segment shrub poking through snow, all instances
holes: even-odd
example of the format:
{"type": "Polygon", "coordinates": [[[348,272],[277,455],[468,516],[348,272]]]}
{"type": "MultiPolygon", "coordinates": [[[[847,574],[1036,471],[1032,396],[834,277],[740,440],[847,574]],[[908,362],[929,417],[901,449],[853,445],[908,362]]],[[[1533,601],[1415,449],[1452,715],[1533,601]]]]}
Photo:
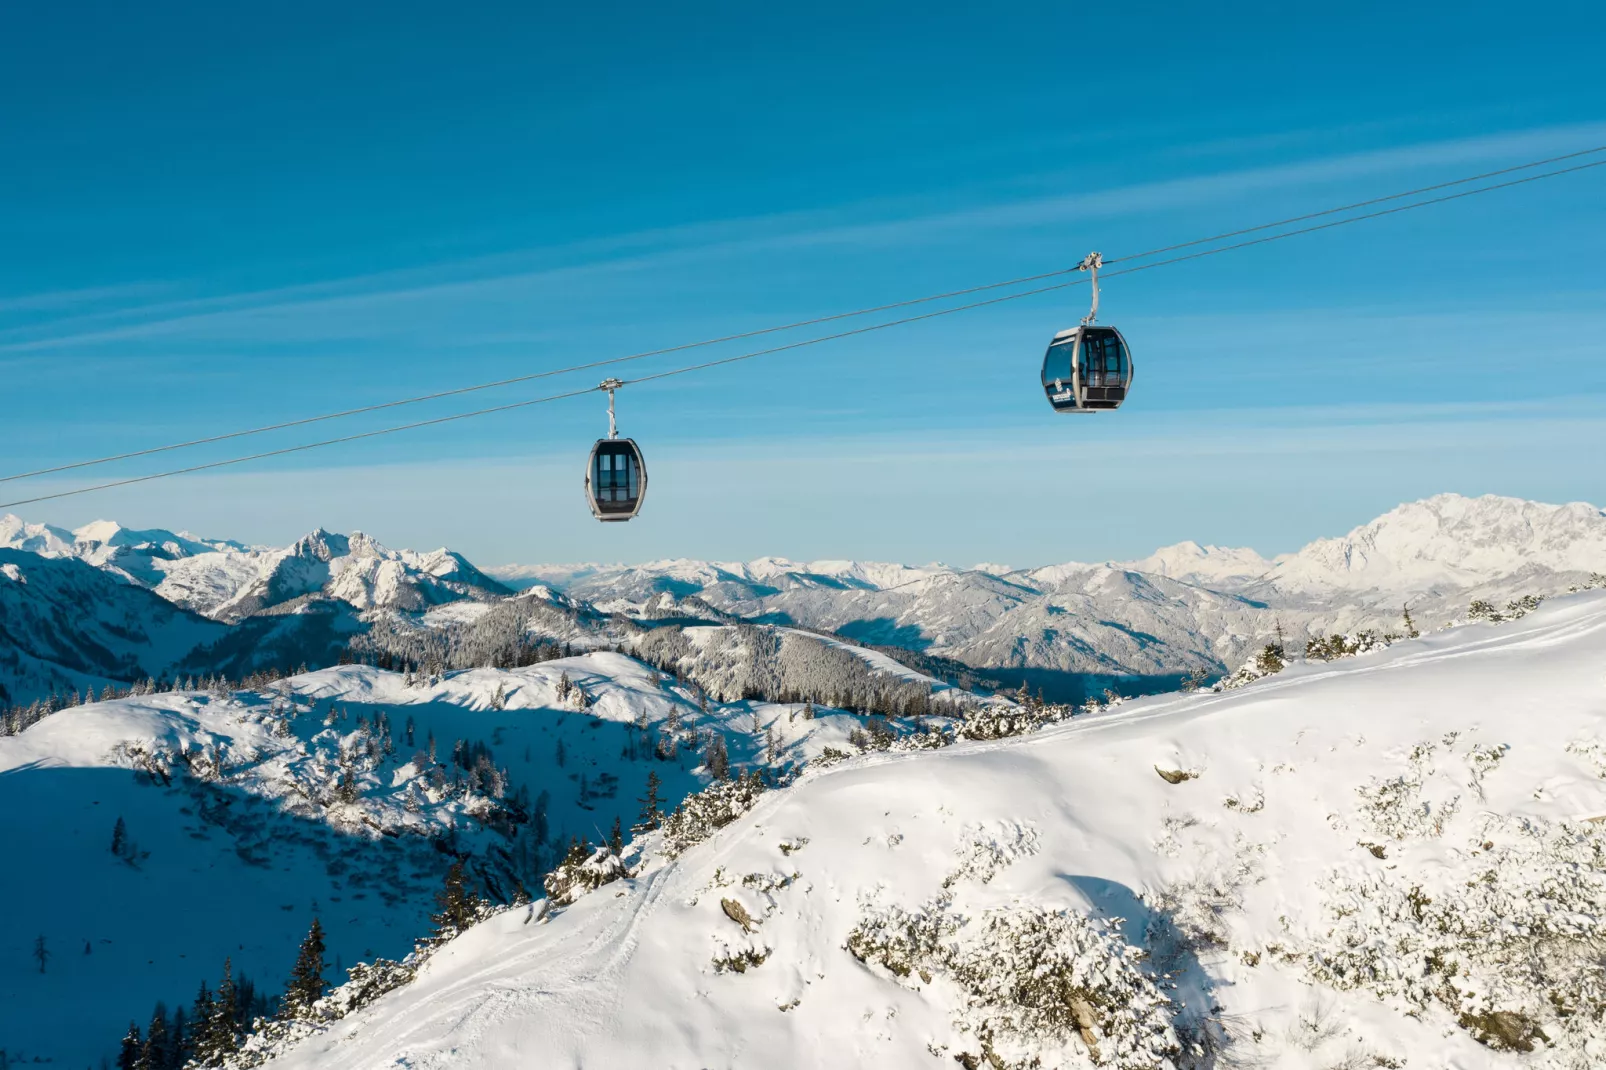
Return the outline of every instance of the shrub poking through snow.
{"type": "Polygon", "coordinates": [[[594,848],[577,842],[572,844],[566,857],[544,880],[544,887],[553,906],[570,905],[583,895],[629,875],[629,870],[617,852],[605,845],[594,848]]]}
{"type": "Polygon", "coordinates": [[[1483,819],[1459,865],[1409,877],[1388,868],[1360,879],[1337,873],[1326,882],[1328,925],[1309,939],[1303,958],[1311,979],[1342,989],[1363,989],[1418,1011],[1441,1005],[1478,1041],[1496,1049],[1531,1052],[1543,1043],[1555,1066],[1591,1065],[1588,1057],[1599,1054],[1606,1013],[1606,936],[1601,935],[1599,919],[1606,911],[1606,832],[1595,825],[1490,816],[1483,819]]]}
{"type": "Polygon", "coordinates": [[[663,822],[662,855],[671,860],[711,836],[715,831],[731,823],[751,809],[769,786],[757,770],[731,780],[718,780],[699,792],[687,796],[663,822]]]}
{"type": "Polygon", "coordinates": [[[846,949],[862,962],[882,968],[905,984],[930,983],[939,974],[960,987],[964,1001],[955,1026],[975,1039],[981,1050],[980,1065],[1009,1069],[1051,1065],[1042,1058],[1059,1054],[1075,1059],[1078,1047],[1095,1065],[1134,1070],[1154,1070],[1180,1050],[1171,1022],[1173,1006],[1139,968],[1140,952],[1127,946],[1113,926],[1096,922],[1076,912],[1022,906],[986,912],[974,920],[960,917],[945,894],[913,912],[894,906],[869,911],[848,935],[846,949]]]}
{"type": "Polygon", "coordinates": [[[1364,630],[1356,633],[1341,635],[1317,636],[1308,640],[1305,652],[1305,660],[1327,662],[1381,650],[1390,645],[1391,638],[1369,630],[1364,630]]]}
{"type": "Polygon", "coordinates": [[[957,737],[969,740],[991,740],[1030,733],[1046,725],[1069,719],[1076,713],[1076,707],[1067,705],[1039,705],[1035,703],[1029,706],[989,705],[969,710],[957,728],[957,737]]]}
{"type": "Polygon", "coordinates": [[[1471,621],[1487,621],[1491,623],[1499,623],[1520,619],[1539,607],[1543,600],[1540,596],[1526,595],[1509,602],[1503,611],[1487,600],[1477,600],[1470,603],[1467,619],[1471,621]]]}
{"type": "Polygon", "coordinates": [[[1244,687],[1251,683],[1282,671],[1287,665],[1287,659],[1283,645],[1279,643],[1268,643],[1239,669],[1216,683],[1210,690],[1218,693],[1244,687]]]}

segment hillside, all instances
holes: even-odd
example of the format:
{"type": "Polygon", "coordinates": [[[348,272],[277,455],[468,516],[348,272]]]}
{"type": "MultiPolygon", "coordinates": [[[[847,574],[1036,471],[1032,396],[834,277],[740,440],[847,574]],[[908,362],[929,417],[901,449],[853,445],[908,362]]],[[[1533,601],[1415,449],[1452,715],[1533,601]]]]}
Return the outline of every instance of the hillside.
{"type": "MultiPolygon", "coordinates": [[[[649,772],[657,776],[665,808],[706,784],[714,740],[732,765],[785,767],[819,755],[827,745],[846,751],[864,719],[824,708],[809,720],[796,705],[702,702],[697,692],[626,656],[593,652],[512,670],[474,669],[430,677],[346,665],[281,680],[259,691],[185,691],[142,695],[65,709],[0,742],[0,857],[15,860],[0,921],[0,1051],[10,1060],[85,1066],[111,1056],[130,1019],[146,1023],[157,1000],[185,1007],[202,981],[216,985],[225,957],[265,995],[281,991],[299,942],[316,914],[328,933],[330,965],[405,955],[426,932],[443,873],[453,858],[465,859],[481,893],[511,899],[520,884],[535,888],[574,838],[602,841],[617,818],[628,826],[638,818],[649,772]],[[42,974],[31,956],[40,937],[49,956],[42,974]],[[119,818],[127,842],[112,850],[119,818]]],[[[47,561],[50,567],[102,576],[77,561],[47,561]]]]}
{"type": "Polygon", "coordinates": [[[107,572],[70,557],[52,558],[0,547],[0,708],[54,692],[67,693],[159,675],[199,644],[220,640],[226,628],[173,604],[147,590],[127,584],[107,572]]]}
{"type": "Polygon", "coordinates": [[[449,1066],[789,1067],[1086,1066],[1487,1067],[1599,1065],[1606,991],[1597,927],[1606,905],[1606,703],[1599,672],[1606,646],[1606,593],[1561,598],[1516,623],[1469,625],[1329,665],[1307,664],[1237,692],[1149,698],[1022,737],[913,753],[876,754],[810,773],[673,860],[656,832],[637,844],[639,871],[535,922],[536,910],[503,913],[471,929],[426,962],[416,980],[301,1043],[275,1064],[285,1067],[449,1066]]]}

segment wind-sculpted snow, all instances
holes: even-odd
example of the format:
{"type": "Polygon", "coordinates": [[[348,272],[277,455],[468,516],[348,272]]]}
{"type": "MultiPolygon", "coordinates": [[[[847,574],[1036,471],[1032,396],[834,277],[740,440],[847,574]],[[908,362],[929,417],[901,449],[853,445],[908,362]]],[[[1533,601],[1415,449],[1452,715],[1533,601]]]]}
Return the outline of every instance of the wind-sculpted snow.
{"type": "Polygon", "coordinates": [[[496,915],[442,948],[410,983],[303,1041],[280,1060],[291,1067],[578,1065],[678,1067],[1038,1067],[1259,1065],[1321,1070],[1337,1066],[1580,1067],[1599,1065],[1606,1038],[1606,973],[1597,930],[1606,907],[1603,872],[1606,729],[1606,592],[1552,600],[1520,620],[1473,624],[1329,663],[1300,663],[1237,690],[1142,699],[1019,737],[843,760],[771,792],[671,861],[650,832],[625,852],[633,873],[548,913],[536,907],[496,915]]]}

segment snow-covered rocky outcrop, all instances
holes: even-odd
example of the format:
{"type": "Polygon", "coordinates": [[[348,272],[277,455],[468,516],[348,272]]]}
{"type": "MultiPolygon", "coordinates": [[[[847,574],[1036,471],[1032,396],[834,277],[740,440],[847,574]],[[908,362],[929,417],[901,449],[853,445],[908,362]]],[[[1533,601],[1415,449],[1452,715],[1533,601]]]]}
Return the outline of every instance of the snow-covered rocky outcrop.
{"type": "Polygon", "coordinates": [[[1337,1066],[1593,1067],[1606,1057],[1606,976],[1598,935],[1606,898],[1606,713],[1599,670],[1606,650],[1606,592],[1553,600],[1517,622],[1467,625],[1331,664],[1301,664],[1238,691],[1147,698],[1021,737],[912,753],[884,752],[835,764],[762,796],[739,818],[671,858],[661,832],[643,835],[626,854],[634,872],[555,910],[519,909],[494,916],[441,948],[410,983],[291,1047],[275,1066],[329,1069],[383,1066],[880,1067],[1186,1067],[1252,1065],[1321,1070],[1337,1066]]]}

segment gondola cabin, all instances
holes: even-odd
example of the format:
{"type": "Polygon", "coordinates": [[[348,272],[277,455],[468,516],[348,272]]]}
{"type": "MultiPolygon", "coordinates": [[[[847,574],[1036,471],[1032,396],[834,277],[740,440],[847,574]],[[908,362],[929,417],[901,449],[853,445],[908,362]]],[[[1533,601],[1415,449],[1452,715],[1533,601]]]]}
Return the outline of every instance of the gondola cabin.
{"type": "Polygon", "coordinates": [[[641,452],[633,440],[626,438],[598,439],[591,452],[585,483],[587,499],[594,516],[603,522],[631,520],[639,512],[647,489],[647,476],[641,452]]]}
{"type": "Polygon", "coordinates": [[[1084,325],[1059,332],[1052,340],[1045,355],[1041,376],[1043,388],[1050,403],[1057,412],[1092,412],[1117,409],[1125,399],[1133,378],[1133,365],[1129,349],[1119,331],[1109,326],[1084,325]]]}

